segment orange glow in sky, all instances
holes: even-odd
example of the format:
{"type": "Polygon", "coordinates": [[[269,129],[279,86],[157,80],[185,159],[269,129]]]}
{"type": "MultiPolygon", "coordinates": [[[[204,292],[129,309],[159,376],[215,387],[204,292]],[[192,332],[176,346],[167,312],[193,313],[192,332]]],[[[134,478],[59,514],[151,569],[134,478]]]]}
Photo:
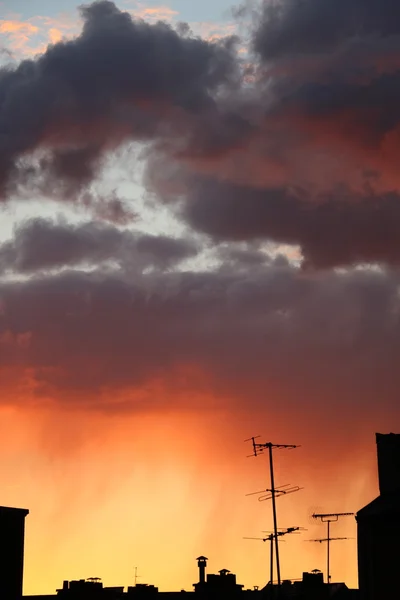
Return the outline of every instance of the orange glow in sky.
{"type": "MultiPolygon", "coordinates": [[[[281,550],[282,578],[299,578],[303,572],[316,568],[325,571],[326,545],[305,542],[309,538],[325,537],[325,528],[310,519],[309,514],[317,508],[326,511],[356,511],[376,494],[374,433],[365,436],[358,447],[347,447],[344,440],[330,432],[326,440],[306,423],[284,423],[273,416],[229,412],[225,409],[217,410],[109,415],[75,411],[3,408],[1,412],[1,449],[0,478],[3,505],[27,507],[30,511],[26,524],[25,594],[54,593],[64,579],[101,577],[106,585],[133,585],[135,566],[142,582],[153,583],[163,590],[190,590],[197,577],[196,557],[204,553],[209,559],[208,572],[215,572],[226,567],[237,574],[238,582],[250,587],[267,583],[269,545],[242,537],[262,537],[262,530],[272,529],[271,505],[246,494],[269,486],[267,457],[247,458],[252,448],[242,441],[250,435],[260,433],[278,443],[302,443],[299,449],[276,453],[276,484],[303,485],[305,489],[278,501],[279,527],[302,526],[309,530],[299,535],[287,536],[281,550]]],[[[352,587],[357,586],[355,520],[350,518],[332,527],[333,535],[348,536],[354,539],[332,545],[331,569],[333,581],[345,580],[352,587]]]]}

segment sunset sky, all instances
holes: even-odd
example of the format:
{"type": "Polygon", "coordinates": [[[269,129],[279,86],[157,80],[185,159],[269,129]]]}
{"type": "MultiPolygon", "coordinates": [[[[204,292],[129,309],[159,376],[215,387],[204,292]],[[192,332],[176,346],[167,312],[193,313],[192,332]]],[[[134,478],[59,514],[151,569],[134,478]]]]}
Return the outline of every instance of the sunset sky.
{"type": "MultiPolygon", "coordinates": [[[[268,582],[268,544],[244,539],[272,529],[271,505],[246,494],[269,487],[267,457],[250,458],[249,436],[261,435],[260,441],[301,445],[297,450],[276,452],[276,482],[305,488],[278,501],[279,526],[302,526],[309,530],[281,544],[282,577],[294,579],[315,568],[325,570],[326,545],[305,541],[327,535],[324,527],[310,519],[311,512],[355,512],[377,495],[375,432],[399,431],[400,414],[400,180],[397,161],[400,142],[400,4],[392,0],[285,0],[231,6],[229,0],[116,1],[101,1],[81,7],[73,0],[6,0],[0,3],[0,504],[27,508],[25,594],[53,593],[64,579],[102,577],[105,585],[133,585],[135,566],[141,581],[166,590],[190,589],[198,576],[195,558],[202,553],[209,558],[209,573],[228,567],[247,588],[268,582]]],[[[332,544],[331,579],[357,586],[356,521],[350,517],[331,527],[333,535],[350,539],[332,544]]]]}

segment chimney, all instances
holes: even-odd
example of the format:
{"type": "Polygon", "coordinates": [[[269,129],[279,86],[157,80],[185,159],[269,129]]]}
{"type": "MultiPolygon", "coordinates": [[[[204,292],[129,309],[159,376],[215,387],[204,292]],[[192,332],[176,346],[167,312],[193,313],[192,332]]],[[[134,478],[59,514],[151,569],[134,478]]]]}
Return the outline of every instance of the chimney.
{"type": "Polygon", "coordinates": [[[381,496],[400,491],[400,434],[384,434],[376,433],[378,464],[379,487],[381,496]]]}
{"type": "Polygon", "coordinates": [[[205,571],[207,564],[207,560],[208,560],[205,556],[201,556],[197,558],[197,559],[199,570],[199,582],[200,584],[204,584],[206,580],[205,577],[205,571]]]}

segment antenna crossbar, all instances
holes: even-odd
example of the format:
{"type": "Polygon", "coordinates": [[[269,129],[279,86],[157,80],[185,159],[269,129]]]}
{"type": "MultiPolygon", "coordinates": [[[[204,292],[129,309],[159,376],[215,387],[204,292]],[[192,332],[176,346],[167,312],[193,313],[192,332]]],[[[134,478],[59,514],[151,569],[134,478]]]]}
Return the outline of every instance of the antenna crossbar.
{"type": "Polygon", "coordinates": [[[253,454],[250,456],[257,456],[262,453],[266,450],[274,449],[294,449],[299,447],[298,445],[288,444],[278,444],[270,442],[262,443],[255,442],[256,439],[261,436],[257,436],[246,439],[244,442],[251,441],[253,446],[253,454]]]}
{"type": "MultiPolygon", "coordinates": [[[[275,492],[276,497],[280,497],[281,496],[290,494],[301,490],[305,488],[303,488],[298,486],[294,486],[286,489],[276,489],[275,492]]],[[[270,493],[262,495],[257,499],[260,501],[264,501],[272,499],[272,490],[268,489],[264,490],[270,493]]]]}
{"type": "Polygon", "coordinates": [[[319,542],[319,543],[335,541],[352,539],[353,538],[343,537],[332,537],[328,538],[319,538],[315,539],[305,540],[303,541],[312,542],[319,542]]]}
{"type": "Polygon", "coordinates": [[[352,512],[344,512],[342,513],[315,513],[311,516],[316,519],[320,519],[323,522],[334,522],[338,521],[340,517],[348,516],[352,516],[355,514],[352,512]]]}

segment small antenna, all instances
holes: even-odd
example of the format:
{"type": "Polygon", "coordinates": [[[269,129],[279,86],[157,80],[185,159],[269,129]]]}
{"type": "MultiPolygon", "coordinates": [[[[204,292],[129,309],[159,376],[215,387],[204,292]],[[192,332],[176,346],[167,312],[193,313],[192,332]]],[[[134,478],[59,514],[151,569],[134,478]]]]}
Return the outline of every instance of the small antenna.
{"type": "Polygon", "coordinates": [[[330,524],[333,522],[337,522],[341,517],[352,516],[355,514],[351,512],[344,512],[342,513],[313,513],[312,517],[322,522],[327,524],[327,537],[320,540],[309,540],[314,541],[327,542],[327,583],[329,586],[331,577],[330,574],[330,541],[334,540],[338,540],[351,539],[349,538],[330,538],[330,524]]]}
{"type": "Polygon", "coordinates": [[[352,516],[356,513],[350,512],[345,512],[343,513],[313,513],[312,517],[315,519],[319,519],[323,522],[334,522],[338,521],[339,518],[345,516],[352,516]]]}
{"type": "Polygon", "coordinates": [[[141,577],[137,574],[138,568],[136,565],[134,568],[134,583],[136,588],[137,582],[137,580],[141,577]]]}

